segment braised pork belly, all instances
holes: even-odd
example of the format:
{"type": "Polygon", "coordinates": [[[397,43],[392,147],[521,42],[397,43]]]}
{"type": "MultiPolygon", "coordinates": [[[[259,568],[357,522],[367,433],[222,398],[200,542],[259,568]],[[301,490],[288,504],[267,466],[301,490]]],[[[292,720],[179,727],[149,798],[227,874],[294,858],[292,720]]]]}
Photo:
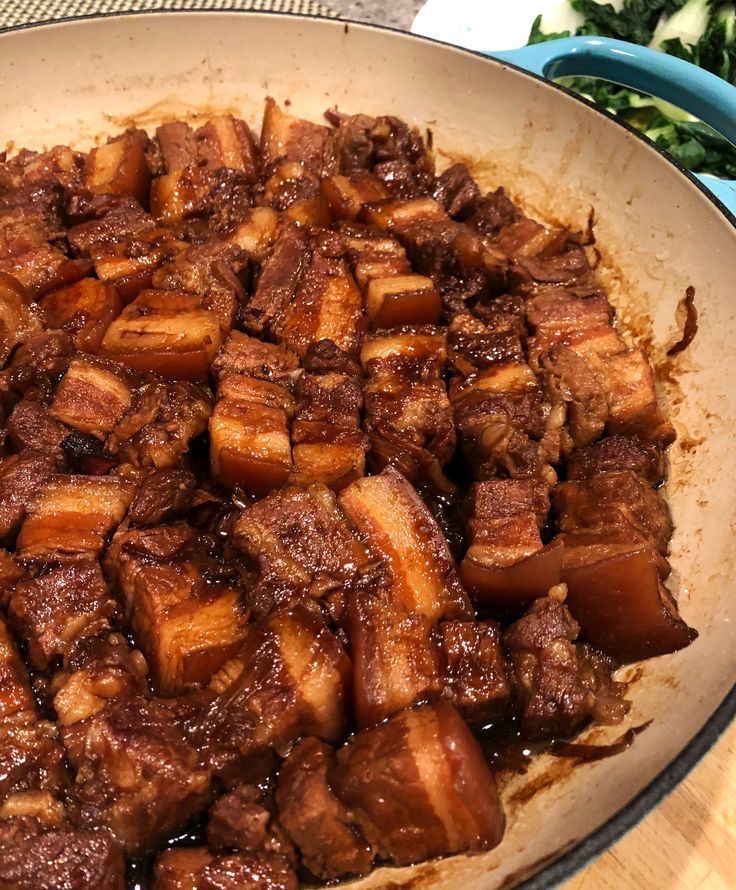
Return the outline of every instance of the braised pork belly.
{"type": "Polygon", "coordinates": [[[375,867],[489,850],[502,839],[505,817],[493,770],[507,767],[492,751],[516,738],[539,747],[627,717],[626,687],[613,677],[620,664],[678,650],[695,639],[667,586],[672,518],[660,491],[674,430],[659,402],[647,353],[629,342],[597,274],[591,234],[533,219],[500,187],[485,193],[462,162],[437,170],[429,139],[398,118],[328,111],[319,124],[268,98],[259,135],[231,113],[113,134],[86,154],[63,146],[0,156],[0,852],[0,886],[32,890],[86,887],[119,890],[134,880],[161,890],[281,889],[366,875],[375,867]]]}

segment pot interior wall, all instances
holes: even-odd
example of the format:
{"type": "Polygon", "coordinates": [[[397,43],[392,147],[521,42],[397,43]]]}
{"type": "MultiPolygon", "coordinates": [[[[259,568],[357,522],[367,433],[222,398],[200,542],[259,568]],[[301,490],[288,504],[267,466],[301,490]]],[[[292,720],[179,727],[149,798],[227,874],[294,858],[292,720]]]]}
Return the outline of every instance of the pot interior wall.
{"type": "MultiPolygon", "coordinates": [[[[654,721],[626,754],[572,770],[566,761],[542,757],[528,775],[513,779],[504,790],[510,828],[500,848],[480,857],[460,857],[411,869],[378,871],[359,886],[403,885],[489,888],[518,880],[586,836],[646,786],[694,737],[728,691],[736,673],[736,600],[733,595],[736,452],[729,441],[736,422],[736,397],[727,366],[734,315],[731,286],[736,230],[699,190],[644,142],[578,101],[529,76],[463,52],[402,35],[341,23],[284,17],[220,13],[134,16],[56,25],[0,36],[3,65],[0,111],[5,137],[18,146],[38,148],[60,142],[87,145],[97,136],[137,124],[151,129],[164,119],[227,109],[258,122],[265,95],[291,101],[292,112],[318,120],[327,107],[370,113],[392,113],[432,129],[440,156],[471,158],[474,171],[487,186],[501,185],[541,216],[585,227],[590,207],[595,207],[602,268],[625,325],[649,344],[680,436],[672,450],[668,491],[677,527],[673,543],[674,587],[686,619],[700,631],[700,638],[684,652],[625,669],[634,703],[628,726],[654,721]],[[675,309],[688,284],[695,285],[701,327],[692,347],[674,361],[665,361],[665,347],[676,339],[675,309]]],[[[588,734],[597,741],[620,735],[621,729],[588,734]]]]}

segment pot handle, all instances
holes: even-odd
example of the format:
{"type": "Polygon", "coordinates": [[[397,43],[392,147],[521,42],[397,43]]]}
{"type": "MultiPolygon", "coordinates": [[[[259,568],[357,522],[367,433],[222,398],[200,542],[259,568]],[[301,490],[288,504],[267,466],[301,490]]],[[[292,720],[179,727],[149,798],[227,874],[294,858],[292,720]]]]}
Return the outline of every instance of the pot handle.
{"type": "MultiPolygon", "coordinates": [[[[736,146],[736,88],[717,76],[685,61],[651,49],[615,39],[602,37],[570,37],[532,45],[513,50],[484,53],[549,79],[567,76],[589,76],[601,78],[662,99],[683,109],[709,125],[736,146]]],[[[725,180],[707,175],[695,174],[698,180],[720,200],[736,216],[736,180],[725,180]]]]}

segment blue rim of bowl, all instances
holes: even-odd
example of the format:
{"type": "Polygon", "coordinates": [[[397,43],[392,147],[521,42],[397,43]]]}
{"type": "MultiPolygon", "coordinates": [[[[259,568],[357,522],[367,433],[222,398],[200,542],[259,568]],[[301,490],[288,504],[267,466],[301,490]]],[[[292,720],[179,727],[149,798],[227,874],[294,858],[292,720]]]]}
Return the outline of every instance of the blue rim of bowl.
{"type": "MultiPolygon", "coordinates": [[[[530,876],[513,885],[518,890],[549,890],[572,876],[602,854],[634,827],[673,791],[714,745],[736,717],[736,681],[700,730],[670,763],[643,789],[614,815],[596,829],[576,842],[570,849],[530,876]]],[[[337,27],[344,26],[391,33],[413,40],[435,44],[508,68],[564,93],[633,135],[673,166],[713,203],[732,226],[736,229],[736,216],[703,184],[670,154],[639,131],[590,100],[564,87],[513,63],[433,38],[415,34],[394,27],[347,19],[295,13],[236,9],[150,9],[85,14],[27,23],[0,28],[0,35],[54,25],[93,20],[155,15],[236,13],[242,15],[291,18],[327,22],[337,27]]]]}

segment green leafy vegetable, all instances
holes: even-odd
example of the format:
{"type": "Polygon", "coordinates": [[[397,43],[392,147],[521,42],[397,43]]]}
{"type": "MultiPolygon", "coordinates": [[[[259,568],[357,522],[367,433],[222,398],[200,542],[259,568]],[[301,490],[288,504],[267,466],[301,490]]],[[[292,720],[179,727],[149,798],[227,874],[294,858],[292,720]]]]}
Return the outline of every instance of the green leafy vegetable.
{"type": "MultiPolygon", "coordinates": [[[[597,0],[568,0],[571,9],[583,16],[583,23],[574,31],[545,32],[543,17],[539,15],[531,27],[529,44],[575,35],[607,36],[646,45],[690,62],[736,85],[736,9],[733,2],[717,5],[711,0],[625,0],[619,9],[597,0]]],[[[564,85],[588,98],[642,131],[688,169],[736,179],[736,147],[705,124],[666,102],[605,81],[591,78],[562,78],[564,85]]]]}

